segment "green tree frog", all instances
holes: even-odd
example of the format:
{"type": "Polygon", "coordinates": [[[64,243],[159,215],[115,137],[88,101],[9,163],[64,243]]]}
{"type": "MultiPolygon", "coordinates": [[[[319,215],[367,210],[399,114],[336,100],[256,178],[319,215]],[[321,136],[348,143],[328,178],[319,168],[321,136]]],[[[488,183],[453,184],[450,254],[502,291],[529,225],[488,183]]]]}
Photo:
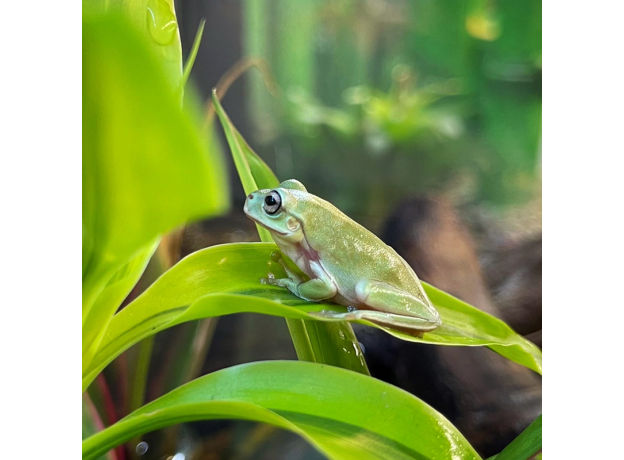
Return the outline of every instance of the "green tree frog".
{"type": "Polygon", "coordinates": [[[347,307],[348,313],[324,313],[325,316],[343,320],[363,319],[378,324],[419,334],[436,328],[442,323],[439,314],[428,298],[416,274],[400,255],[372,233],[348,217],[330,203],[308,192],[302,183],[295,180],[286,180],[274,189],[259,190],[248,195],[244,207],[245,214],[264,228],[268,229],[282,253],[289,257],[310,279],[304,280],[290,269],[282,258],[280,262],[289,277],[279,279],[271,277],[260,281],[269,284],[284,287],[302,299],[312,301],[329,300],[347,307]]]}

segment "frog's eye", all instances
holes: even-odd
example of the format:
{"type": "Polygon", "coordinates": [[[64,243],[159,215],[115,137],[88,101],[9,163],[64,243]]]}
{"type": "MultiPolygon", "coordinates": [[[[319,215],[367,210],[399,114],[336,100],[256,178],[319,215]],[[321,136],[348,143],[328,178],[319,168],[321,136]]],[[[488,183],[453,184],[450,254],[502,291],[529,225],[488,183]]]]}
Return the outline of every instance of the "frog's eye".
{"type": "Polygon", "coordinates": [[[281,198],[279,194],[275,191],[271,191],[265,198],[263,208],[267,214],[272,215],[278,212],[281,206],[281,198]]]}

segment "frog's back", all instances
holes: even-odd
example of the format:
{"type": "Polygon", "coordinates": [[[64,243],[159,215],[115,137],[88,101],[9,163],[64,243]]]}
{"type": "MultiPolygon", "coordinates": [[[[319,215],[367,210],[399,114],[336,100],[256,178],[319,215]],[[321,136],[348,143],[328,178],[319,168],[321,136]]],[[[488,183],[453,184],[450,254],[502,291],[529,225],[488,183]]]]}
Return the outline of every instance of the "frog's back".
{"type": "Polygon", "coordinates": [[[368,230],[347,216],[330,203],[312,195],[316,211],[313,216],[307,215],[302,227],[306,240],[312,249],[318,253],[322,266],[337,282],[340,291],[345,290],[352,291],[360,280],[365,279],[382,281],[422,298],[424,294],[422,287],[416,275],[409,265],[389,246],[368,230]]]}

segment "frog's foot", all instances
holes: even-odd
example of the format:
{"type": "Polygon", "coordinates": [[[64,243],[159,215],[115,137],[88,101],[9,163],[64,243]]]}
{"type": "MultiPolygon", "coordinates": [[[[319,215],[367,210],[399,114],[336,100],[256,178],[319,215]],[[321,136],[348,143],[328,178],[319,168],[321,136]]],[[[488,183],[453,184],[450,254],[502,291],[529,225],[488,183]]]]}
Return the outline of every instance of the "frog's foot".
{"type": "Polygon", "coordinates": [[[362,280],[356,285],[355,292],[357,300],[373,310],[358,310],[358,319],[364,319],[385,326],[413,332],[424,332],[436,329],[442,323],[439,314],[434,307],[410,293],[392,286],[386,283],[372,280],[362,280]]]}
{"type": "Polygon", "coordinates": [[[284,287],[302,299],[309,301],[318,301],[330,298],[336,295],[337,289],[335,284],[331,278],[327,276],[318,263],[312,262],[310,265],[312,271],[316,277],[309,280],[305,281],[295,273],[284,267],[289,278],[276,278],[272,277],[260,279],[263,284],[269,284],[284,287]]]}
{"type": "Polygon", "coordinates": [[[302,283],[302,280],[297,275],[293,273],[289,274],[289,277],[285,278],[275,278],[274,274],[270,272],[267,278],[261,278],[260,281],[262,284],[266,284],[276,286],[284,287],[289,289],[294,286],[296,286],[302,283]]]}
{"type": "MultiPolygon", "coordinates": [[[[270,256],[272,262],[278,263],[283,269],[286,273],[287,277],[288,278],[299,283],[299,284],[303,282],[303,280],[296,272],[292,271],[288,264],[287,264],[285,259],[282,253],[278,251],[274,251],[270,256]]],[[[269,278],[275,279],[273,274],[269,272],[269,278]]],[[[273,283],[267,283],[265,284],[275,284],[273,283]]]]}
{"type": "Polygon", "coordinates": [[[309,300],[301,295],[299,291],[299,287],[302,283],[301,279],[297,277],[294,280],[289,278],[275,278],[273,274],[269,273],[269,278],[261,278],[260,281],[262,284],[266,284],[285,288],[293,294],[305,300],[309,300]]]}
{"type": "Polygon", "coordinates": [[[260,281],[263,284],[275,285],[276,286],[285,287],[292,291],[291,287],[301,284],[303,280],[299,275],[291,270],[286,263],[280,251],[274,251],[270,256],[272,261],[280,264],[286,273],[287,277],[285,278],[275,278],[275,275],[270,271],[267,278],[261,278],[260,281]]]}
{"type": "Polygon", "coordinates": [[[276,278],[272,272],[269,273],[267,278],[261,278],[260,281],[263,284],[278,286],[286,288],[295,294],[298,295],[297,287],[304,282],[302,278],[297,274],[284,266],[287,276],[286,278],[276,278]]]}

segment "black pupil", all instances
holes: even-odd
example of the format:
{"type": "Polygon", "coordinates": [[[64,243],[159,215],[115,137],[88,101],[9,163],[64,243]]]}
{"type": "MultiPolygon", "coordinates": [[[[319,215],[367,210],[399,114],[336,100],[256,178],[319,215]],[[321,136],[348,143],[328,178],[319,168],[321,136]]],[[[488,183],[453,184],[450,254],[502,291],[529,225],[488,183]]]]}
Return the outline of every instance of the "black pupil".
{"type": "Polygon", "coordinates": [[[267,206],[273,206],[277,204],[277,202],[274,197],[275,196],[270,195],[266,197],[265,202],[267,206]]]}

